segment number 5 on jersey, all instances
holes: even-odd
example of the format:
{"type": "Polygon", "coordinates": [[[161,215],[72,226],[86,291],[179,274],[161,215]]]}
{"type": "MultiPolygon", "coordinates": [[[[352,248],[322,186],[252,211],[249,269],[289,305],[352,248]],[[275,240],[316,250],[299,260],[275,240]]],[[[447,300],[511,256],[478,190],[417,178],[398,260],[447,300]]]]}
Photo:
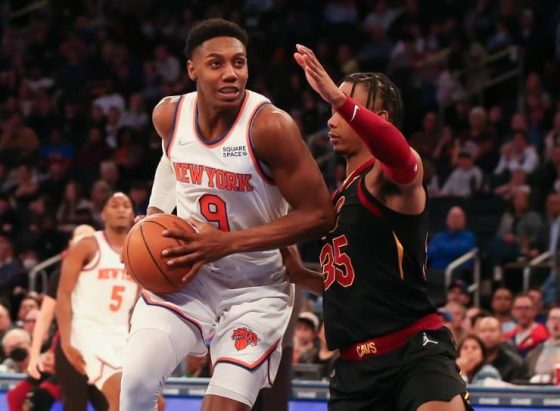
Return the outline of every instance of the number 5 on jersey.
{"type": "Polygon", "coordinates": [[[349,244],[345,235],[341,235],[333,239],[332,243],[328,243],[323,246],[320,255],[320,264],[321,264],[324,277],[324,289],[327,290],[335,281],[343,287],[350,287],[353,283],[355,276],[354,269],[350,257],[341,250],[349,244]]]}
{"type": "Polygon", "coordinates": [[[200,214],[209,222],[217,223],[218,228],[222,231],[230,231],[229,222],[227,212],[227,206],[224,200],[216,195],[210,194],[206,194],[199,198],[200,214]]]}

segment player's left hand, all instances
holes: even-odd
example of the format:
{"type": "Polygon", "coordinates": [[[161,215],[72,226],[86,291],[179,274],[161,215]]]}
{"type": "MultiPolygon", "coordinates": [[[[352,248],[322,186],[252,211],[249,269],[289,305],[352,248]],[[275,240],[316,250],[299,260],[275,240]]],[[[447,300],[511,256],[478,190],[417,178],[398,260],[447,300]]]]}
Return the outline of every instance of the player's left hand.
{"type": "Polygon", "coordinates": [[[337,108],[341,106],[346,100],[346,96],[336,85],[319,61],[312,50],[302,45],[298,44],[296,46],[297,53],[294,53],[294,58],[299,65],[303,68],[308,82],[313,89],[328,103],[337,108]]]}
{"type": "Polygon", "coordinates": [[[185,220],[197,231],[195,233],[171,230],[164,230],[163,235],[170,238],[175,238],[186,242],[187,244],[163,250],[163,256],[169,258],[167,264],[172,267],[180,267],[191,268],[183,278],[183,281],[186,281],[196,274],[203,265],[219,259],[229,254],[229,249],[230,243],[227,233],[216,228],[212,225],[195,219],[191,217],[185,220]]]}

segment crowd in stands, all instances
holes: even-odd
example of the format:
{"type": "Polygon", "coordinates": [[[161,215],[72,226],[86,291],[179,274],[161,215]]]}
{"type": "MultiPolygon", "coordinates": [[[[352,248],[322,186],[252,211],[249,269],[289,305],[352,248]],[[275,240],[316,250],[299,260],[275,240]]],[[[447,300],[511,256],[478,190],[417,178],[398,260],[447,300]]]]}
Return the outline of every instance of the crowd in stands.
{"type": "MultiPolygon", "coordinates": [[[[479,385],[490,379],[508,382],[550,382],[551,367],[560,360],[560,311],[556,291],[554,266],[544,282],[524,295],[519,282],[510,281],[504,268],[508,263],[526,261],[548,250],[555,256],[560,246],[560,76],[560,5],[551,0],[527,2],[516,0],[257,0],[168,2],[86,1],[56,0],[35,9],[29,1],[0,2],[0,335],[4,360],[1,372],[25,372],[32,328],[42,296],[29,288],[27,273],[39,262],[64,250],[72,230],[81,223],[101,228],[99,213],[103,199],[113,190],[126,191],[134,202],[137,214],[145,214],[153,173],[161,155],[161,141],[151,125],[151,110],[162,97],[194,91],[194,84],[187,78],[182,50],[190,28],[202,18],[222,16],[240,23],[249,33],[249,88],[264,94],[295,118],[332,191],[345,177],[344,161],[333,154],[325,131],[329,110],[308,86],[291,58],[296,42],[312,47],[335,79],[356,71],[385,71],[402,90],[406,119],[402,130],[424,161],[425,183],[430,195],[432,230],[428,247],[430,272],[443,271],[450,262],[476,246],[482,250],[484,278],[490,278],[493,291],[486,307],[472,307],[470,288],[462,277],[452,283],[440,312],[458,342],[458,365],[468,382],[479,385]],[[494,76],[519,67],[520,75],[486,88],[494,76]],[[507,58],[480,65],[489,56],[505,49],[507,58]]],[[[329,351],[324,340],[319,299],[299,315],[294,340],[294,364],[318,364],[320,378],[326,378],[337,353],[329,351]]],[[[178,374],[205,377],[211,372],[206,359],[189,358],[178,374]]],[[[306,260],[316,261],[316,245],[306,245],[301,251],[306,260]]],[[[472,271],[472,262],[466,262],[459,271],[472,271]]]]}

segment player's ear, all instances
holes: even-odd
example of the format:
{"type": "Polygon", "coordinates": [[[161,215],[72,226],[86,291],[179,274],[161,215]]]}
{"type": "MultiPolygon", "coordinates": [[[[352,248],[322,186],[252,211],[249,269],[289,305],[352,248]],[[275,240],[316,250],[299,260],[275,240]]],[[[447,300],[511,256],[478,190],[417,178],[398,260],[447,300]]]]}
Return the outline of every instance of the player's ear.
{"type": "Polygon", "coordinates": [[[187,62],[187,72],[190,79],[195,82],[197,80],[195,67],[194,66],[193,62],[189,59],[187,62]]]}

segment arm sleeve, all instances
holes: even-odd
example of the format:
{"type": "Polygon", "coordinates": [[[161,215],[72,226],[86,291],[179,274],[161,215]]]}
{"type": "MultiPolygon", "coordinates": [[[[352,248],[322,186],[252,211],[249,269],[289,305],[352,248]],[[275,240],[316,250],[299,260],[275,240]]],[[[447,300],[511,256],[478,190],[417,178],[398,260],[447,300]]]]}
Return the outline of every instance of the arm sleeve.
{"type": "Polygon", "coordinates": [[[172,165],[168,157],[164,154],[161,158],[156,170],[149,202],[149,207],[156,207],[167,213],[171,213],[176,205],[176,200],[175,177],[172,165]]]}
{"type": "Polygon", "coordinates": [[[406,140],[400,131],[392,124],[371,111],[353,101],[349,96],[342,106],[336,110],[349,124],[358,135],[366,144],[373,155],[381,162],[383,171],[389,179],[398,184],[406,184],[412,182],[418,173],[418,166],[416,158],[406,140]]]}

